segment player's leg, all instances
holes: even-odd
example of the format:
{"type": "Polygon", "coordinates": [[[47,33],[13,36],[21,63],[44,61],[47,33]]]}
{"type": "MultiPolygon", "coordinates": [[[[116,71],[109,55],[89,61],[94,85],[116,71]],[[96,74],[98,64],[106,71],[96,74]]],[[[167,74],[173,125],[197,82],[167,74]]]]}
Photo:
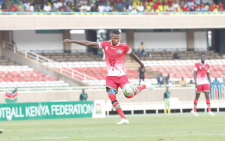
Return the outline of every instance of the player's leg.
{"type": "Polygon", "coordinates": [[[198,116],[197,111],[197,106],[199,97],[203,87],[201,86],[203,85],[198,85],[198,90],[196,87],[195,92],[196,92],[194,102],[194,108],[193,112],[192,112],[194,116],[198,116]]]}
{"type": "Polygon", "coordinates": [[[170,115],[170,100],[169,98],[167,103],[168,109],[168,115],[170,115]]]}
{"type": "Polygon", "coordinates": [[[215,115],[215,114],[211,112],[210,98],[209,97],[210,88],[208,84],[204,84],[203,86],[203,90],[205,94],[206,102],[209,115],[215,115]]]}
{"type": "Polygon", "coordinates": [[[164,113],[166,116],[167,112],[167,106],[168,108],[166,97],[164,100],[165,110],[164,108],[164,113]]]}

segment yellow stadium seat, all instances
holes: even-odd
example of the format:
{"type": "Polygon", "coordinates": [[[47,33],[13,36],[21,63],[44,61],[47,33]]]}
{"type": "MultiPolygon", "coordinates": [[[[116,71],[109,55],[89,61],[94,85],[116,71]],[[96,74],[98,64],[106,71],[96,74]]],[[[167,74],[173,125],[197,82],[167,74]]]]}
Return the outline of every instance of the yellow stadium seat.
{"type": "Polygon", "coordinates": [[[92,13],[92,15],[98,15],[96,13],[92,13]]]}
{"type": "Polygon", "coordinates": [[[166,12],[166,10],[170,7],[168,5],[164,5],[164,12],[166,12]]]}
{"type": "Polygon", "coordinates": [[[149,2],[149,5],[152,6],[154,5],[154,2],[149,2]]]}
{"type": "Polygon", "coordinates": [[[152,9],[151,12],[154,12],[154,9],[152,9]]]}
{"type": "Polygon", "coordinates": [[[49,2],[48,1],[48,5],[52,7],[51,3],[49,2]]]}
{"type": "Polygon", "coordinates": [[[160,12],[159,9],[156,9],[155,13],[156,12],[160,12]]]}
{"type": "Polygon", "coordinates": [[[179,9],[179,12],[183,12],[183,10],[181,9],[179,9]]]}
{"type": "Polygon", "coordinates": [[[108,13],[104,13],[104,15],[108,15],[108,13]]]}
{"type": "Polygon", "coordinates": [[[209,6],[207,5],[205,5],[205,8],[209,9],[209,6]]]}
{"type": "Polygon", "coordinates": [[[216,5],[216,8],[219,9],[219,5],[216,5]]]}
{"type": "Polygon", "coordinates": [[[218,12],[218,9],[214,9],[213,12],[218,12]]]}
{"type": "Polygon", "coordinates": [[[158,0],[153,0],[153,2],[156,2],[158,0]]]}
{"type": "Polygon", "coordinates": [[[181,15],[179,13],[175,13],[175,15],[181,15]]]}
{"type": "Polygon", "coordinates": [[[204,15],[208,15],[208,13],[204,13],[204,15]]]}
{"type": "Polygon", "coordinates": [[[80,13],[80,15],[86,15],[84,13],[80,13]]]}
{"type": "Polygon", "coordinates": [[[2,12],[1,8],[0,10],[0,14],[2,12]]]}
{"type": "Polygon", "coordinates": [[[57,15],[55,13],[51,13],[50,15],[57,15]]]}
{"type": "Polygon", "coordinates": [[[146,9],[149,10],[151,9],[151,6],[147,6],[146,9]]]}
{"type": "Polygon", "coordinates": [[[44,15],[44,13],[40,13],[39,15],[44,15]]]}
{"type": "Polygon", "coordinates": [[[13,13],[13,15],[17,15],[17,13],[13,13]]]}
{"type": "Polygon", "coordinates": [[[91,15],[91,13],[86,13],[86,15],[91,15]]]}
{"type": "Polygon", "coordinates": [[[163,12],[163,6],[161,5],[159,5],[158,8],[160,11],[161,12],[163,12]]]}
{"type": "Polygon", "coordinates": [[[159,2],[162,2],[162,0],[159,0],[159,2]]]}

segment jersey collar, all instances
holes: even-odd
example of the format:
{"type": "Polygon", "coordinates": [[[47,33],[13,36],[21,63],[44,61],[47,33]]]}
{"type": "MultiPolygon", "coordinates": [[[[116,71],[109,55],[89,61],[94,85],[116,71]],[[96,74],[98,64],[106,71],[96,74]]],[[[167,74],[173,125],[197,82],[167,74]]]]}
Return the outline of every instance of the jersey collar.
{"type": "MultiPolygon", "coordinates": [[[[120,43],[120,42],[116,45],[117,47],[120,43]]],[[[111,40],[110,41],[110,42],[113,47],[111,40]]]]}
{"type": "Polygon", "coordinates": [[[204,65],[206,65],[206,61],[204,61],[204,64],[202,64],[201,60],[200,62],[203,66],[204,65]]]}

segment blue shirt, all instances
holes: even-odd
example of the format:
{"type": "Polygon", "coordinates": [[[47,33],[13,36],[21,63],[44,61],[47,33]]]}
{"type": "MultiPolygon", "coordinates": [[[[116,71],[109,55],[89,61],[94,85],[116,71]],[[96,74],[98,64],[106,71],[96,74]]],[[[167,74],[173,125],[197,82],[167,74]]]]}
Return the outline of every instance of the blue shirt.
{"type": "Polygon", "coordinates": [[[170,96],[170,92],[165,92],[164,94],[164,98],[169,98],[170,96]]]}
{"type": "Polygon", "coordinates": [[[217,80],[215,80],[211,83],[215,84],[219,84],[220,82],[217,80]]]}

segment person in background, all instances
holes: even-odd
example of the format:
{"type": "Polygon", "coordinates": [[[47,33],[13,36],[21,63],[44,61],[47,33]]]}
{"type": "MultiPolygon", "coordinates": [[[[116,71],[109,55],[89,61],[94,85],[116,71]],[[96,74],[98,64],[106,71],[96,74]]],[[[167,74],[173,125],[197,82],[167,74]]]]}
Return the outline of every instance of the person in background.
{"type": "Polygon", "coordinates": [[[135,9],[134,5],[131,3],[128,8],[129,13],[130,12],[134,9],[135,9]]]}
{"type": "Polygon", "coordinates": [[[194,84],[193,80],[190,80],[189,84],[194,84]]]}
{"type": "Polygon", "coordinates": [[[178,12],[179,4],[177,0],[175,0],[173,6],[174,12],[178,12]]]}
{"type": "Polygon", "coordinates": [[[144,57],[146,55],[145,46],[142,41],[141,44],[139,46],[139,58],[143,53],[144,57]]]}
{"type": "Polygon", "coordinates": [[[88,96],[86,92],[85,94],[85,89],[82,89],[82,93],[80,95],[80,101],[87,101],[88,96]]]}
{"type": "Polygon", "coordinates": [[[104,10],[104,12],[112,12],[112,7],[109,6],[107,2],[104,10]]]}
{"type": "Polygon", "coordinates": [[[223,77],[223,82],[225,86],[225,74],[223,77]]]}
{"type": "Polygon", "coordinates": [[[218,79],[216,77],[212,83],[215,84],[219,84],[220,83],[218,79]]]}
{"type": "Polygon", "coordinates": [[[163,78],[161,73],[160,75],[157,79],[158,84],[159,86],[163,85],[163,78]]]}
{"type": "Polygon", "coordinates": [[[164,113],[166,116],[167,112],[167,107],[168,109],[168,115],[170,115],[170,96],[169,87],[166,87],[166,92],[164,94],[164,102],[165,106],[164,113]]]}
{"type": "Polygon", "coordinates": [[[166,81],[167,85],[172,85],[172,77],[171,79],[170,74],[168,74],[167,78],[166,76],[166,81]]]}
{"type": "Polygon", "coordinates": [[[186,86],[186,84],[187,84],[185,79],[184,78],[183,76],[182,78],[179,82],[179,84],[183,85],[181,86],[186,86]]]}
{"type": "Polygon", "coordinates": [[[141,5],[137,6],[138,13],[139,12],[143,12],[144,10],[144,6],[140,4],[141,5]]]}
{"type": "Polygon", "coordinates": [[[44,12],[51,12],[52,9],[51,8],[46,2],[43,9],[44,12]]]}
{"type": "Polygon", "coordinates": [[[139,76],[140,80],[139,81],[139,86],[141,84],[141,80],[145,81],[144,80],[144,78],[145,68],[142,68],[140,66],[138,72],[139,70],[139,76]]]}
{"type": "Polygon", "coordinates": [[[94,3],[93,7],[91,9],[92,12],[97,12],[97,7],[95,3],[94,3]]]}
{"type": "Polygon", "coordinates": [[[99,12],[104,12],[105,6],[103,6],[102,2],[98,7],[99,12]]]}

